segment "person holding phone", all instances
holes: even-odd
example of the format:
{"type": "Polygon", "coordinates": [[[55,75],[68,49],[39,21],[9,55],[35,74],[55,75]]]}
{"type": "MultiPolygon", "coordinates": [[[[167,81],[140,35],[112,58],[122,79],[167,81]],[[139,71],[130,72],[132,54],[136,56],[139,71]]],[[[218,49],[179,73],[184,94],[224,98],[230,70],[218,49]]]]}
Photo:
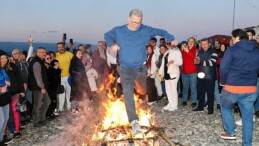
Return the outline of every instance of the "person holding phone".
{"type": "Polygon", "coordinates": [[[183,64],[182,65],[182,72],[181,76],[183,84],[183,89],[182,106],[187,106],[188,92],[190,86],[191,94],[191,107],[194,108],[196,107],[197,103],[197,68],[196,63],[197,65],[196,58],[197,53],[198,49],[196,47],[196,39],[193,37],[189,37],[191,38],[188,38],[187,42],[185,41],[182,42],[182,45],[180,50],[182,55],[183,64]]]}
{"type": "Polygon", "coordinates": [[[70,110],[71,108],[70,97],[71,87],[68,82],[68,77],[70,76],[69,71],[70,64],[72,57],[73,59],[73,54],[70,52],[65,50],[65,48],[63,42],[59,42],[58,44],[57,42],[57,47],[56,60],[58,60],[60,69],[61,69],[61,85],[63,85],[65,89],[65,92],[61,94],[58,94],[58,104],[57,108],[59,112],[63,111],[64,109],[64,105],[66,101],[67,110],[70,110]]]}

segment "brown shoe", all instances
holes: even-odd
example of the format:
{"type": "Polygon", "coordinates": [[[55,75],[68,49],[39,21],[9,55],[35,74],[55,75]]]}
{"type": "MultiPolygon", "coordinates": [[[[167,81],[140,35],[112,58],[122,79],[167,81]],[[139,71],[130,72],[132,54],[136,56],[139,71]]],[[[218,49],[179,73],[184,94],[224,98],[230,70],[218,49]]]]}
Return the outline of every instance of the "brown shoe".
{"type": "Polygon", "coordinates": [[[223,139],[232,140],[236,140],[236,136],[235,135],[231,135],[226,133],[223,133],[219,136],[223,139]]]}

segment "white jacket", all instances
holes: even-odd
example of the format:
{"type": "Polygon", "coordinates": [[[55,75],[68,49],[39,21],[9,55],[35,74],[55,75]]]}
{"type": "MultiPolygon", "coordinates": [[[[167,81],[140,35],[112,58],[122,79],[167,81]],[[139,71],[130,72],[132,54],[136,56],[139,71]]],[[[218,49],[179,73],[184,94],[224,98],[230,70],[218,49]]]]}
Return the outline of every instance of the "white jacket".
{"type": "MultiPolygon", "coordinates": [[[[148,75],[149,73],[153,75],[150,76],[150,78],[155,78],[157,73],[157,68],[156,63],[157,59],[155,54],[152,55],[151,63],[151,67],[148,69],[147,70],[148,75]]],[[[148,58],[147,59],[148,61],[148,58]]]]}
{"type": "Polygon", "coordinates": [[[96,70],[94,68],[90,68],[86,73],[90,87],[91,91],[97,91],[96,78],[98,78],[98,74],[96,70]]]}
{"type": "Polygon", "coordinates": [[[164,77],[165,72],[164,74],[165,58],[165,57],[169,52],[168,58],[168,62],[173,60],[173,64],[171,64],[168,66],[168,70],[167,73],[171,76],[169,77],[173,78],[180,75],[179,65],[180,67],[182,64],[182,56],[180,50],[177,48],[172,48],[174,49],[169,49],[163,56],[162,63],[159,70],[159,75],[163,77],[164,77]]]}

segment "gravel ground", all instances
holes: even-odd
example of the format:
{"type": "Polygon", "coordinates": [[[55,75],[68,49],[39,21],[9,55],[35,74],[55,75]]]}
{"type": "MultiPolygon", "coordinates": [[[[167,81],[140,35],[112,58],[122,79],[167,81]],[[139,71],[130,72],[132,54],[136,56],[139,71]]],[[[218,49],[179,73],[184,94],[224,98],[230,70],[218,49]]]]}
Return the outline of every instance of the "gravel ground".
{"type": "MultiPolygon", "coordinates": [[[[155,122],[165,129],[166,135],[178,146],[241,146],[242,127],[236,127],[236,132],[237,140],[222,140],[219,136],[223,131],[220,111],[215,108],[214,114],[208,115],[206,109],[202,112],[192,112],[191,107],[189,102],[187,107],[183,107],[179,104],[177,110],[173,112],[165,111],[163,109],[167,102],[164,98],[150,107],[155,114],[155,122]]],[[[91,109],[85,109],[74,115],[71,115],[70,112],[64,112],[57,118],[51,121],[45,126],[38,128],[34,128],[30,122],[21,132],[23,137],[14,140],[9,146],[81,146],[83,142],[87,142],[93,134],[95,129],[95,125],[101,122],[100,116],[103,112],[101,105],[100,107],[101,98],[95,98],[91,105],[91,109]]],[[[253,140],[253,146],[259,146],[259,121],[256,121],[254,125],[253,140]]],[[[170,146],[161,138],[159,138],[160,146],[170,146]]],[[[236,120],[240,119],[239,114],[234,114],[236,120]]],[[[178,102],[181,103],[180,97],[178,102]]]]}

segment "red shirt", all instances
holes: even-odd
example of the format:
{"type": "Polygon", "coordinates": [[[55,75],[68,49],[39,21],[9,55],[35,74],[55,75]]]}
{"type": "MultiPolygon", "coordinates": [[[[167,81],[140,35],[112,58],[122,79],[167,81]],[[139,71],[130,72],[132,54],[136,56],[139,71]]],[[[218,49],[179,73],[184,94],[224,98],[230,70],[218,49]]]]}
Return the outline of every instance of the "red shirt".
{"type": "Polygon", "coordinates": [[[189,52],[187,53],[181,49],[183,63],[182,67],[183,69],[183,73],[186,74],[190,74],[197,73],[197,67],[194,63],[194,60],[196,56],[196,53],[198,49],[194,47],[193,46],[190,50],[189,48],[189,52]]]}

